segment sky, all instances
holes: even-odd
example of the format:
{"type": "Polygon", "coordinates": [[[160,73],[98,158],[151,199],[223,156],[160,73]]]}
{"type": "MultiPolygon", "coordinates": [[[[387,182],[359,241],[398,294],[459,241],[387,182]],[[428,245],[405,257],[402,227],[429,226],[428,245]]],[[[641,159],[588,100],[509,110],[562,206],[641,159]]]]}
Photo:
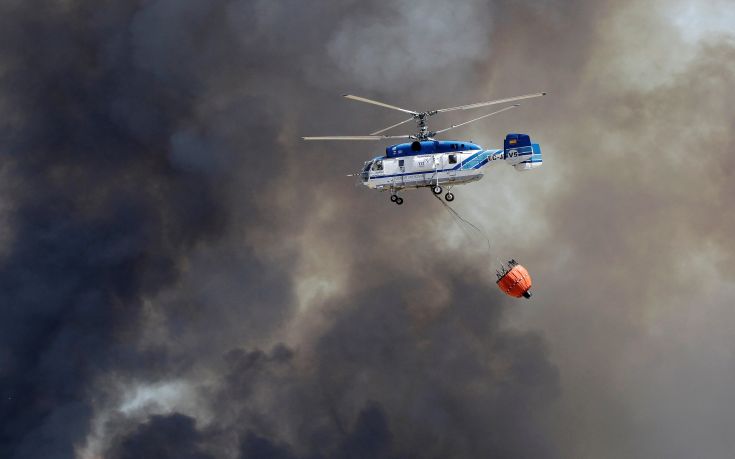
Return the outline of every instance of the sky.
{"type": "MultiPolygon", "coordinates": [[[[103,459],[559,458],[729,458],[735,450],[735,357],[731,340],[735,329],[735,210],[728,198],[735,193],[735,114],[730,95],[735,83],[735,5],[728,0],[361,1],[171,0],[0,0],[0,458],[103,459]],[[522,174],[503,164],[491,165],[482,181],[456,188],[452,208],[491,236],[490,255],[479,237],[464,232],[427,190],[406,191],[401,207],[345,177],[387,146],[379,143],[305,143],[301,135],[363,135],[405,119],[398,113],[340,98],[347,92],[422,111],[542,91],[550,93],[515,110],[452,131],[452,137],[497,149],[508,132],[525,132],[543,148],[544,166],[522,174]],[[496,260],[518,259],[534,277],[533,298],[521,301],[504,296],[495,285],[496,260]]],[[[457,112],[431,118],[433,130],[469,119],[457,112]]]]}

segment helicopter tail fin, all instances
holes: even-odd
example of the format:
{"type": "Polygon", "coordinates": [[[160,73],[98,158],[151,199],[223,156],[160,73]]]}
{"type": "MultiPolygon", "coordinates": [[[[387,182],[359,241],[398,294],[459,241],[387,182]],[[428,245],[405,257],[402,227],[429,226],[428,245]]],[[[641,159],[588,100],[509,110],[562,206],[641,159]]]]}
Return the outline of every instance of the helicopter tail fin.
{"type": "Polygon", "coordinates": [[[512,164],[514,168],[518,171],[525,171],[533,169],[540,167],[543,163],[542,155],[541,150],[539,144],[531,144],[531,154],[521,157],[522,159],[518,160],[512,164]]]}
{"type": "Polygon", "coordinates": [[[513,166],[518,171],[524,171],[533,169],[541,166],[543,162],[540,145],[532,143],[530,137],[526,134],[519,134],[511,133],[506,136],[504,143],[504,156],[506,161],[513,166]]]}

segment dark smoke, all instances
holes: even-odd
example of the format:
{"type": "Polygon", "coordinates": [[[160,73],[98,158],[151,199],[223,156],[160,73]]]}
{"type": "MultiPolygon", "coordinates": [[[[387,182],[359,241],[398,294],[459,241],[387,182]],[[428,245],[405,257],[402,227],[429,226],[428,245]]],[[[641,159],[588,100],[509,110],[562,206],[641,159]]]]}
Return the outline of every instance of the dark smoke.
{"type": "Polygon", "coordinates": [[[196,246],[220,234],[227,216],[216,181],[201,171],[180,168],[171,161],[171,136],[195,115],[191,88],[172,79],[160,78],[135,65],[132,44],[125,38],[134,8],[107,5],[39,3],[4,5],[2,17],[2,97],[6,107],[2,149],[3,199],[11,206],[6,216],[10,236],[0,264],[3,319],[0,334],[2,353],[0,457],[72,457],[74,445],[82,442],[89,429],[94,377],[109,370],[143,372],[162,363],[166,355],[134,348],[143,300],[178,278],[182,257],[196,246]]]}
{"type": "Polygon", "coordinates": [[[119,459],[150,458],[209,459],[215,457],[205,453],[201,449],[206,437],[197,430],[193,418],[179,414],[174,414],[167,416],[154,415],[147,422],[140,425],[130,434],[108,452],[110,458],[119,459]]]}
{"type": "MultiPolygon", "coordinates": [[[[439,274],[431,271],[427,276],[385,283],[382,292],[374,296],[370,291],[353,291],[360,300],[342,298],[335,307],[342,312],[330,329],[317,340],[313,360],[279,344],[271,352],[232,350],[225,355],[226,370],[218,393],[209,397],[217,414],[209,429],[211,445],[219,445],[224,438],[239,438],[241,458],[352,458],[375,457],[393,458],[458,457],[556,457],[550,438],[544,433],[546,420],[539,415],[558,394],[558,377],[538,336],[499,330],[499,308],[487,302],[492,293],[481,278],[468,271],[448,280],[451,298],[463,298],[450,303],[439,316],[420,325],[400,296],[415,289],[401,284],[421,285],[439,274]]],[[[135,457],[151,445],[130,441],[141,436],[137,431],[118,444],[130,446],[116,451],[135,457]]]]}

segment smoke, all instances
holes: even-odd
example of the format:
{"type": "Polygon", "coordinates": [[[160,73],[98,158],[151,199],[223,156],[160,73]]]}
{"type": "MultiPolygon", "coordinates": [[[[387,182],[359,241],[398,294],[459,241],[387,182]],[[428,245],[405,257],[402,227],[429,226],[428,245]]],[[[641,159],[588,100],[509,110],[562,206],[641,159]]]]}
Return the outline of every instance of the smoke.
{"type": "MultiPolygon", "coordinates": [[[[730,389],[733,378],[730,344],[733,259],[731,191],[733,112],[725,96],[733,85],[731,8],[724,2],[716,19],[698,2],[466,2],[449,7],[443,2],[384,2],[148,1],[41,1],[0,3],[0,333],[0,456],[12,458],[337,458],[726,456],[732,451],[730,389]],[[483,244],[465,239],[429,193],[406,191],[401,208],[343,178],[383,145],[304,144],[299,135],[364,133],[400,121],[399,114],[339,99],[347,91],[414,109],[427,109],[545,90],[552,94],[496,120],[455,133],[493,148],[510,131],[528,132],[544,149],[544,168],[524,175],[498,167],[479,183],[455,189],[454,208],[491,234],[494,256],[519,259],[533,274],[536,293],[528,303],[504,299],[498,291],[483,244]],[[712,29],[695,33],[689,25],[705,23],[712,29]]],[[[432,129],[455,119],[436,117],[432,129]]]]}
{"type": "MultiPolygon", "coordinates": [[[[473,457],[486,454],[555,457],[544,431],[545,419],[536,413],[558,395],[557,372],[549,362],[543,341],[534,334],[500,330],[500,308],[487,302],[493,284],[471,272],[454,273],[447,283],[450,289],[447,302],[434,319],[418,321],[403,296],[417,289],[402,284],[421,285],[440,275],[430,271],[423,277],[392,276],[403,280],[383,284],[380,292],[368,289],[351,293],[357,298],[337,298],[329,308],[340,313],[328,331],[315,338],[311,354],[279,345],[268,351],[235,349],[225,354],[220,382],[208,398],[215,416],[197,435],[208,435],[211,449],[239,446],[241,457],[428,457],[440,456],[473,457]]],[[[160,438],[144,436],[138,430],[121,437],[115,457],[140,457],[147,448],[160,444],[160,438]]],[[[362,271],[359,278],[367,281],[368,275],[362,271]]],[[[231,454],[220,451],[214,457],[231,454]]]]}
{"type": "Polygon", "coordinates": [[[118,444],[113,447],[109,453],[109,457],[121,459],[144,457],[164,457],[190,459],[209,459],[215,457],[204,453],[201,449],[205,438],[196,428],[194,419],[180,414],[175,414],[168,416],[154,415],[145,423],[138,426],[135,431],[118,444]]]}
{"type": "Polygon", "coordinates": [[[72,457],[73,445],[85,438],[91,413],[92,379],[101,372],[131,368],[143,372],[160,359],[155,351],[136,351],[129,341],[136,336],[144,296],[151,295],[177,279],[183,254],[222,231],[226,215],[214,182],[200,172],[176,169],[167,159],[171,133],[193,115],[191,97],[182,86],[161,81],[135,67],[129,60],[112,58],[116,29],[126,9],[107,5],[93,12],[88,5],[46,5],[38,10],[32,5],[15,5],[3,17],[3,97],[11,113],[10,135],[3,140],[3,199],[11,203],[6,217],[11,234],[2,262],[3,327],[2,415],[5,420],[0,436],[0,455],[7,457],[72,457]],[[78,14],[76,21],[64,20],[78,14]],[[97,41],[101,33],[107,40],[97,41]]]}
{"type": "Polygon", "coordinates": [[[451,5],[444,2],[432,1],[418,2],[398,1],[386,3],[385,7],[366,14],[347,17],[339,25],[328,45],[328,53],[340,70],[352,80],[373,91],[388,87],[404,86],[407,81],[417,85],[429,84],[436,72],[446,72],[450,74],[469,68],[490,52],[491,18],[492,4],[476,1],[451,5]],[[447,34],[454,37],[450,40],[446,39],[447,34]]]}

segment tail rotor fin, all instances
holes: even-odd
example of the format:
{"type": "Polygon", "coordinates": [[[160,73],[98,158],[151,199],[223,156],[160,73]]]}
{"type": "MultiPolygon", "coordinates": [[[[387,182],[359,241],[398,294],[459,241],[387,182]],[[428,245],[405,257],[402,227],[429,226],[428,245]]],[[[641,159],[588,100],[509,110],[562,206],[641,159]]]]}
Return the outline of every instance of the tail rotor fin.
{"type": "Polygon", "coordinates": [[[526,134],[521,134],[511,133],[506,136],[504,143],[504,159],[518,171],[525,171],[540,167],[543,163],[540,144],[532,143],[530,137],[526,134]]]}

